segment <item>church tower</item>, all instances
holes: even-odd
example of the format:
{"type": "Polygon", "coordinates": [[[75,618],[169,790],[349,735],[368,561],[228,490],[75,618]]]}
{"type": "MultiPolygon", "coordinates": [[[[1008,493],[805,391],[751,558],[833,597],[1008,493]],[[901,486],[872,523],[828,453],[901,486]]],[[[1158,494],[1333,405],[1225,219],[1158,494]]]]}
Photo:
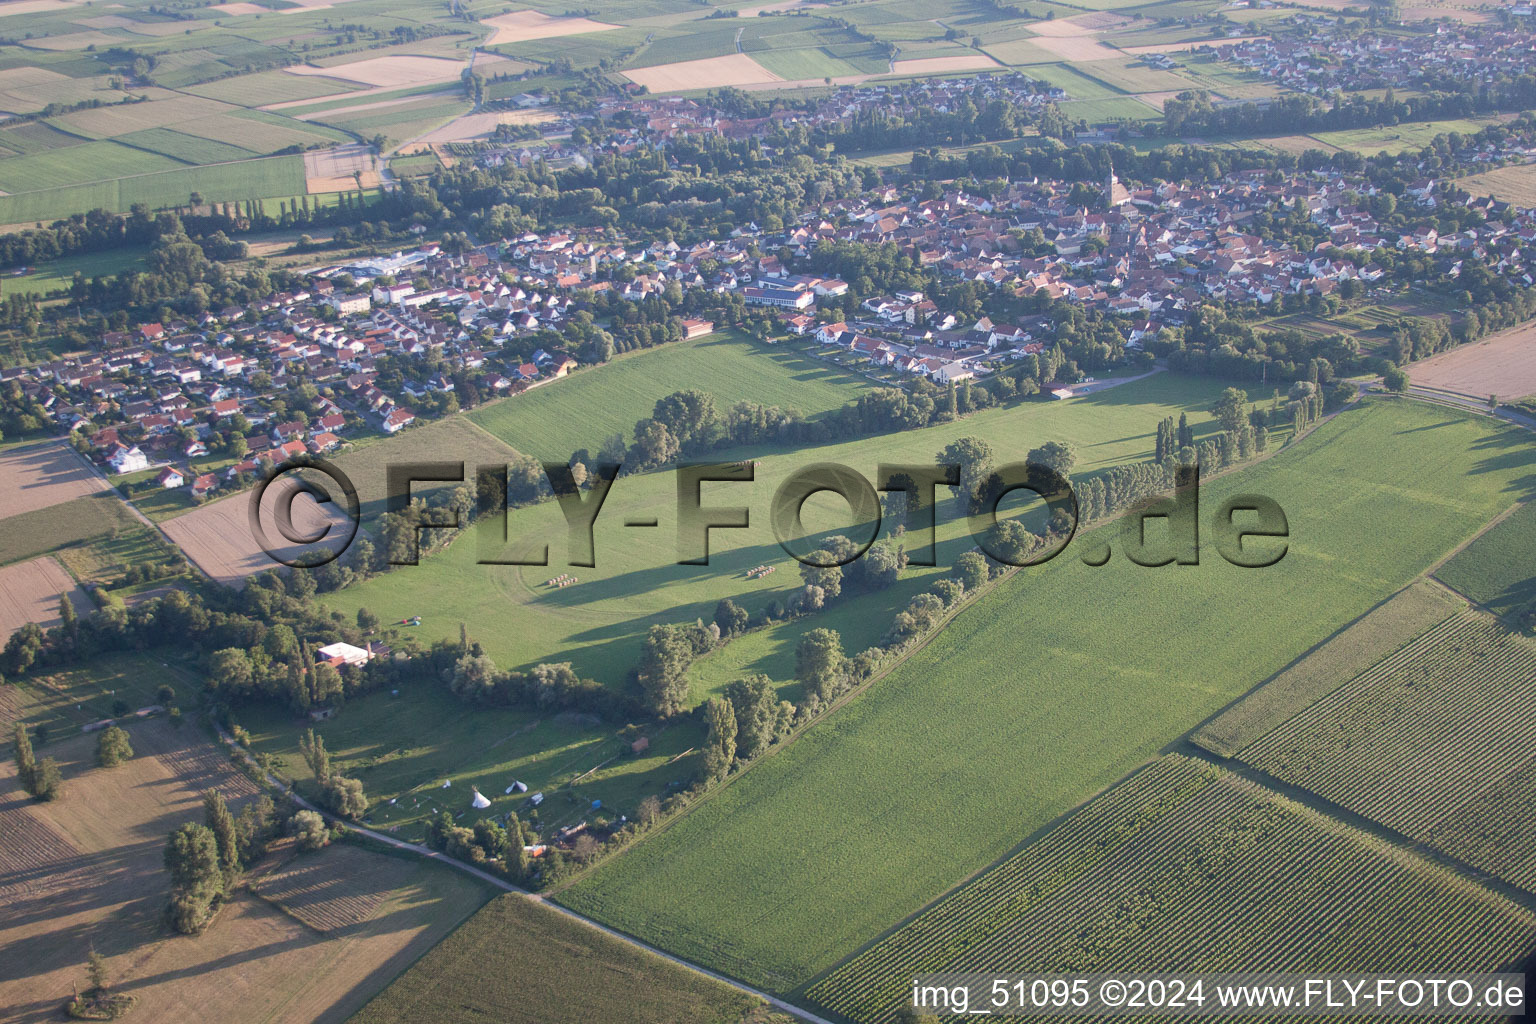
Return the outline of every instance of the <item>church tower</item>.
{"type": "Polygon", "coordinates": [[[1115,173],[1111,162],[1106,176],[1104,191],[1104,212],[1112,212],[1128,202],[1130,197],[1128,191],[1120,182],[1115,173]]]}

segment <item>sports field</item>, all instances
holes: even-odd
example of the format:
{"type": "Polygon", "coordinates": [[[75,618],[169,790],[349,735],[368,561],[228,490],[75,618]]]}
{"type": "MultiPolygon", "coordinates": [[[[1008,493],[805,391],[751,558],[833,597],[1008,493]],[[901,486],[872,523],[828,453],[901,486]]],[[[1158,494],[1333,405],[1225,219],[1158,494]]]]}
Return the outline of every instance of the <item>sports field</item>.
{"type": "Polygon", "coordinates": [[[1142,569],[1117,558],[1096,570],[1069,556],[1014,576],[889,677],[656,837],[620,855],[560,897],[576,909],[691,958],[777,991],[796,990],[885,930],[1009,851],[1040,827],[1111,784],[1237,696],[1405,584],[1533,485],[1536,454],[1523,435],[1478,418],[1397,401],[1345,411],[1290,450],[1202,489],[1201,506],[1207,518],[1229,494],[1256,493],[1278,500],[1289,517],[1288,555],[1264,570],[1236,569],[1205,548],[1200,566],[1142,569]],[[1372,526],[1413,521],[1411,534],[1372,526]],[[927,827],[936,808],[943,809],[944,829],[927,827]]]}

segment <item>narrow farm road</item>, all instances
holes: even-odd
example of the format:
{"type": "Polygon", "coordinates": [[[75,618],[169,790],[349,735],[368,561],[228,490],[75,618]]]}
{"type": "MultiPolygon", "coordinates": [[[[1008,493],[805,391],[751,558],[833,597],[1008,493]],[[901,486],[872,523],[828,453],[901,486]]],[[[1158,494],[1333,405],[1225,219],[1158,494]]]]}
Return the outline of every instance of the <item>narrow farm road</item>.
{"type": "Polygon", "coordinates": [[[631,936],[615,930],[489,873],[430,848],[403,840],[344,820],[313,804],[291,790],[288,784],[273,774],[262,770],[246,750],[216,721],[214,727],[223,743],[264,776],[268,783],[280,791],[288,793],[299,807],[319,814],[328,821],[338,822],[350,830],[395,849],[433,860],[469,875],[493,887],[533,901],[619,941],[764,1001],[775,1008],[809,1024],[832,1024],[832,1022],[777,997],[652,946],[631,936]]]}

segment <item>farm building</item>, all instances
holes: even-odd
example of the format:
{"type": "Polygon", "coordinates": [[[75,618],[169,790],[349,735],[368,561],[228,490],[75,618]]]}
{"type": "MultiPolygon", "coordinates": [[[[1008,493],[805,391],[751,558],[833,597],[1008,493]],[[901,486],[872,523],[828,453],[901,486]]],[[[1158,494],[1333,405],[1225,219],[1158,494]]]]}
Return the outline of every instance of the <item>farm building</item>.
{"type": "Polygon", "coordinates": [[[342,642],[337,642],[318,648],[317,653],[321,661],[338,668],[342,665],[363,665],[372,657],[371,651],[342,642]]]}

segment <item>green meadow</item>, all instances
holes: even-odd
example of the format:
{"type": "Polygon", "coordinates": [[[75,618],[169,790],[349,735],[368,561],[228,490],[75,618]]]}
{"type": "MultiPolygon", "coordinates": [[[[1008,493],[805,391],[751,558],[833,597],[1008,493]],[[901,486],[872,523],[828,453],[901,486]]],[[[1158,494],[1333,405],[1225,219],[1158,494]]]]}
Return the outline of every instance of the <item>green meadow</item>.
{"type": "Polygon", "coordinates": [[[737,401],[750,400],[814,416],[842,406],[871,384],[866,380],[807,355],[788,343],[772,346],[754,342],[735,330],[724,330],[708,336],[623,355],[607,365],[580,370],[566,379],[485,405],[468,414],[470,419],[517,450],[541,459],[566,459],[583,446],[595,452],[606,438],[618,432],[629,438],[637,420],[651,416],[656,399],[682,389],[698,389],[712,394],[721,413],[737,401]]]}
{"type": "MultiPolygon", "coordinates": [[[[990,442],[998,464],[1018,460],[1047,440],[1067,441],[1080,453],[1076,474],[1150,457],[1158,420],[1185,412],[1200,433],[1213,429],[1208,410],[1221,385],[1162,374],[1070,401],[1034,400],[929,428],[824,445],[721,453],[721,460],[757,458],[754,483],[707,483],[702,488],[704,506],[744,506],[750,511],[750,528],[712,530],[709,565],[681,565],[677,534],[677,476],[671,471],[621,477],[613,486],[593,529],[595,568],[569,564],[565,520],[553,501],[511,511],[507,519],[508,543],[483,543],[474,530],[457,536],[445,551],[324,598],[328,605],[350,615],[365,605],[387,622],[422,614],[423,640],[457,636],[461,621],[502,668],[569,660],[581,674],[617,686],[635,662],[644,633],[654,624],[709,619],[718,600],[730,596],[750,612],[799,590],[798,564],[779,547],[767,518],[773,493],[787,476],[815,462],[837,462],[854,468],[873,481],[880,463],[929,463],[948,442],[973,434],[990,442]],[[548,565],[480,564],[481,559],[533,558],[548,545],[548,565]],[[551,588],[545,582],[566,573],[578,578],[575,585],[551,588]],[[768,564],[774,573],[749,580],[747,571],[768,564]],[[657,527],[625,527],[627,520],[656,520],[657,527]]],[[[565,397],[545,415],[547,450],[514,431],[499,432],[519,450],[567,455],[575,445],[593,444],[610,428],[585,425],[602,403],[575,389],[580,378],[547,388],[552,401],[565,397]],[[562,441],[559,426],[574,424],[582,433],[562,441]]],[[[701,694],[730,682],[737,658],[784,681],[795,625],[747,636],[699,664],[701,694]]],[[[862,597],[829,614],[856,616],[848,631],[864,643],[879,637],[894,611],[885,605],[909,589],[920,589],[935,570],[916,571],[893,592],[862,597]]],[[[812,534],[850,530],[846,503],[825,493],[806,503],[805,529],[812,534]]],[[[971,546],[966,523],[947,502],[938,536],[942,565],[971,546]]],[[[635,358],[628,379],[603,367],[589,374],[595,384],[653,396],[667,391],[632,382],[652,356],[635,358]]],[[[533,394],[511,399],[500,408],[513,407],[533,394]]],[[[465,457],[445,449],[434,458],[465,457]]],[[[764,389],[774,379],[764,370],[764,389]]]]}
{"type": "Polygon", "coordinates": [[[1536,489],[1536,451],[1519,431],[1441,409],[1388,400],[1345,411],[1288,450],[1202,488],[1201,564],[1142,569],[1119,557],[1096,569],[1069,555],[1016,574],[946,627],[934,641],[866,692],[660,833],[617,856],[560,896],[562,903],[671,951],[777,992],[797,992],[872,939],[1009,852],[1047,823],[1118,780],[1294,658],[1411,581],[1498,512],[1536,489]],[[1267,569],[1237,569],[1213,551],[1209,523],[1224,497],[1257,493],[1277,500],[1289,516],[1288,554],[1267,569]]]}

